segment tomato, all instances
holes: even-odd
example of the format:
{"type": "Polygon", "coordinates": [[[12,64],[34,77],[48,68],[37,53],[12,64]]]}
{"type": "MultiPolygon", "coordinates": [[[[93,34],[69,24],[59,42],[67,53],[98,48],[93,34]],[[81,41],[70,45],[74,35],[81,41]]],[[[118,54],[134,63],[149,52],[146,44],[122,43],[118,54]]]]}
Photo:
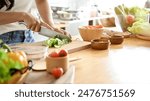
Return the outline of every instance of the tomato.
{"type": "Polygon", "coordinates": [[[61,57],[67,56],[68,52],[67,50],[63,49],[61,50],[60,50],[58,54],[59,54],[60,58],[61,57]]]}
{"type": "Polygon", "coordinates": [[[126,16],[126,22],[127,24],[131,24],[135,21],[135,17],[132,15],[130,14],[126,16]]]}
{"type": "Polygon", "coordinates": [[[58,78],[63,75],[64,72],[62,68],[61,67],[57,67],[52,70],[52,75],[56,78],[58,78]]]}
{"type": "Polygon", "coordinates": [[[59,54],[56,52],[54,51],[50,53],[49,56],[52,57],[59,57],[59,54]]]}

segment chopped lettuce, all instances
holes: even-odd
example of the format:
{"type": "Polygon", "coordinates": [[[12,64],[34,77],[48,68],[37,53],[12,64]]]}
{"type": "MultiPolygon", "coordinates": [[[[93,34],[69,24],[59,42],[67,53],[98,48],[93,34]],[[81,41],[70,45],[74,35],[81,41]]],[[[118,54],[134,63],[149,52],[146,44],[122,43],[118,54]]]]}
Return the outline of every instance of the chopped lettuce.
{"type": "Polygon", "coordinates": [[[55,37],[52,38],[49,38],[49,39],[45,41],[45,45],[49,46],[50,47],[60,48],[62,45],[67,44],[71,41],[65,38],[55,37]]]}

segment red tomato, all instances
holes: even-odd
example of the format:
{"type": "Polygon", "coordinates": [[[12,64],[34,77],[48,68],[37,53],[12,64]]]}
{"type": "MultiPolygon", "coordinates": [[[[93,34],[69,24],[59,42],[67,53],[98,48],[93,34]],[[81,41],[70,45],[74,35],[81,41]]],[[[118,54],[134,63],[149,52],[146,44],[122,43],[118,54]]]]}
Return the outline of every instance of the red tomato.
{"type": "Polygon", "coordinates": [[[52,75],[56,78],[58,78],[63,75],[64,72],[62,68],[61,67],[57,67],[52,70],[52,75]]]}
{"type": "Polygon", "coordinates": [[[52,52],[48,55],[51,57],[59,57],[59,54],[58,53],[54,51],[55,52],[52,52]]]}
{"type": "Polygon", "coordinates": [[[68,51],[63,49],[61,50],[60,50],[58,54],[59,54],[60,58],[61,57],[67,56],[68,52],[68,51]]]}
{"type": "Polygon", "coordinates": [[[126,16],[126,22],[127,24],[131,24],[135,21],[135,17],[132,15],[130,14],[126,16]]]}

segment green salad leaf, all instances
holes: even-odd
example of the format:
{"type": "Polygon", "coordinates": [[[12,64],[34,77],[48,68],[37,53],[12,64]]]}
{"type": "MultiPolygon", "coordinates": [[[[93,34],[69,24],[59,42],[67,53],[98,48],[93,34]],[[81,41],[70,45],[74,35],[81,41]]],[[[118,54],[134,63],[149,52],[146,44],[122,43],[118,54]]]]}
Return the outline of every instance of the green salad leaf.
{"type": "Polygon", "coordinates": [[[55,37],[50,38],[44,42],[44,44],[50,47],[60,48],[61,46],[67,44],[71,42],[69,39],[60,37],[59,36],[55,36],[55,37]]]}
{"type": "Polygon", "coordinates": [[[149,20],[149,11],[147,9],[138,7],[139,6],[130,7],[126,7],[123,3],[122,5],[118,5],[118,6],[114,8],[115,12],[117,16],[121,27],[123,31],[128,31],[132,33],[139,34],[148,34],[149,28],[150,30],[149,26],[150,26],[148,22],[149,20]],[[126,22],[130,21],[131,22],[130,20],[132,19],[127,16],[130,15],[134,16],[134,21],[130,24],[126,22]]]}
{"type": "Polygon", "coordinates": [[[138,21],[137,21],[134,23],[133,24],[131,27],[128,27],[128,31],[129,31],[134,34],[141,34],[145,35],[150,36],[150,26],[149,22],[145,22],[145,21],[140,20],[138,21]]]}

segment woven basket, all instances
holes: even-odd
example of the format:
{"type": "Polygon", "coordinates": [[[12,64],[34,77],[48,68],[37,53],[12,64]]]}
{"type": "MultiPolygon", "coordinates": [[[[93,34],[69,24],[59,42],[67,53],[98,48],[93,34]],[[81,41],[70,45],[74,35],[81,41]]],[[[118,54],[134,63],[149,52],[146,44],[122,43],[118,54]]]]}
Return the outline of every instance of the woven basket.
{"type": "Polygon", "coordinates": [[[89,29],[83,27],[79,27],[79,31],[81,36],[84,41],[92,41],[90,40],[101,38],[103,32],[103,28],[89,29]]]}

